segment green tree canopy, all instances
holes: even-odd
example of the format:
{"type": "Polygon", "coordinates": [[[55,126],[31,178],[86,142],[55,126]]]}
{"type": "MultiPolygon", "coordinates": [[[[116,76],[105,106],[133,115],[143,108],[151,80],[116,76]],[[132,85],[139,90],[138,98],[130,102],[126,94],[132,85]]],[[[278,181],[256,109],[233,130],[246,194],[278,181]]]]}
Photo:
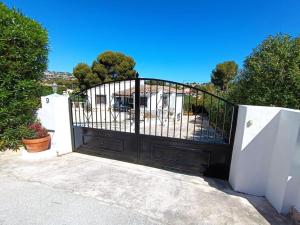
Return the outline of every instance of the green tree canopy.
{"type": "Polygon", "coordinates": [[[264,105],[269,105],[294,108],[300,108],[300,42],[298,38],[293,38],[287,35],[278,34],[278,35],[269,37],[265,40],[256,48],[254,50],[250,56],[248,56],[244,62],[244,68],[238,76],[233,89],[230,93],[230,98],[237,103],[243,104],[264,105]]]}
{"type": "Polygon", "coordinates": [[[122,53],[118,52],[107,51],[99,55],[95,61],[93,62],[91,67],[84,63],[79,63],[73,70],[73,74],[78,80],[80,85],[80,89],[82,90],[89,87],[94,84],[100,83],[113,80],[122,80],[130,78],[134,78],[136,76],[136,72],[134,69],[135,65],[135,61],[131,57],[127,56],[122,53]]]}
{"type": "Polygon", "coordinates": [[[135,65],[135,61],[129,56],[127,56],[122,53],[118,52],[106,51],[98,56],[96,60],[93,62],[92,69],[93,73],[97,75],[102,82],[104,81],[115,80],[122,80],[130,78],[134,78],[136,74],[136,72],[134,69],[135,65]]]}
{"type": "Polygon", "coordinates": [[[223,91],[228,89],[228,84],[237,74],[238,69],[238,65],[233,61],[227,61],[216,65],[216,67],[212,72],[211,78],[211,82],[216,86],[220,87],[221,91],[222,89],[223,91]]]}
{"type": "Polygon", "coordinates": [[[0,3],[0,150],[8,148],[17,149],[21,142],[21,138],[26,127],[35,117],[35,112],[40,102],[39,95],[40,97],[41,89],[39,82],[43,76],[43,72],[47,69],[48,46],[48,40],[47,31],[38,23],[15,10],[11,10],[2,3],[0,3]]]}
{"type": "Polygon", "coordinates": [[[91,85],[95,84],[100,83],[100,79],[94,74],[93,74],[91,69],[87,64],[83,63],[80,63],[76,65],[76,66],[73,70],[73,75],[78,79],[81,91],[82,90],[83,90],[90,87],[91,85]]]}

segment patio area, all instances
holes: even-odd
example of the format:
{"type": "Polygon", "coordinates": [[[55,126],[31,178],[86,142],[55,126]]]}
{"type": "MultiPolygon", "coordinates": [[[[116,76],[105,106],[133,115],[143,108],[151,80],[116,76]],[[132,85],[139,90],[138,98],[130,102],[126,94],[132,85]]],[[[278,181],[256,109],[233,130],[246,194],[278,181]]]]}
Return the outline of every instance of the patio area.
{"type": "MultiPolygon", "coordinates": [[[[118,207],[124,211],[113,215],[112,211],[104,211],[111,214],[109,218],[113,219],[130,212],[130,216],[137,217],[135,222],[126,221],[122,223],[118,222],[114,224],[140,224],[168,224],[172,225],[187,224],[250,224],[288,224],[286,218],[276,212],[264,197],[257,197],[234,192],[226,181],[186,175],[138,165],[75,153],[68,154],[63,156],[41,160],[29,161],[24,160],[19,153],[13,152],[0,153],[0,177],[13,179],[25,184],[38,184],[51,189],[59,194],[63,191],[67,195],[75,195],[71,203],[65,205],[63,196],[57,199],[58,203],[62,202],[63,207],[73,207],[72,204],[84,202],[87,198],[103,203],[108,209],[118,207]]],[[[88,217],[85,207],[80,207],[73,213],[63,215],[68,216],[82,216],[81,221],[84,222],[84,218],[88,217]]],[[[5,222],[5,209],[1,209],[0,220],[5,222]]],[[[12,198],[11,202],[17,210],[20,203],[12,198]]],[[[15,211],[12,216],[17,217],[24,214],[15,211]]],[[[42,205],[46,203],[35,201],[42,205]]],[[[43,195],[42,191],[37,197],[43,195]]],[[[44,214],[50,216],[51,212],[44,214]]],[[[0,199],[4,198],[0,193],[0,199]]],[[[28,208],[33,207],[29,203],[28,208]]],[[[68,209],[61,208],[67,212],[68,209]]]]}

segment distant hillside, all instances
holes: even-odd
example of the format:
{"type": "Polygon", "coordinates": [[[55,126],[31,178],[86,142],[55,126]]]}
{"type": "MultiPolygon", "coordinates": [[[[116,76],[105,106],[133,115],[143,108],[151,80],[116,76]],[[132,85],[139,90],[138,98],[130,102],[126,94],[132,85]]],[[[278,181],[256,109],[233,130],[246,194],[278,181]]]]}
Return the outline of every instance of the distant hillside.
{"type": "Polygon", "coordinates": [[[48,70],[44,72],[45,76],[49,75],[62,76],[66,76],[64,75],[68,76],[72,76],[72,73],[68,72],[64,72],[52,71],[48,71],[48,70]]]}
{"type": "Polygon", "coordinates": [[[44,74],[44,80],[48,80],[59,79],[57,78],[61,79],[70,80],[76,79],[75,78],[72,73],[66,72],[50,71],[45,71],[44,74]]]}

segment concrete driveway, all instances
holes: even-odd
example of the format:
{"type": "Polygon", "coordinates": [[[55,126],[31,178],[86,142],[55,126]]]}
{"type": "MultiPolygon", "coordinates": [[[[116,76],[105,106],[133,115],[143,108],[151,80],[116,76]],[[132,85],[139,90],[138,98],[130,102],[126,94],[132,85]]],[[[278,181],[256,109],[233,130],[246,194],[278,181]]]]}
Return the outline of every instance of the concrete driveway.
{"type": "Polygon", "coordinates": [[[235,193],[225,181],[218,180],[180,174],[143,166],[75,153],[49,159],[34,161],[27,161],[21,158],[20,153],[6,152],[0,154],[0,224],[116,224],[120,225],[127,224],[164,224],[177,225],[181,224],[190,225],[194,224],[201,225],[244,224],[248,225],[255,224],[288,224],[286,218],[278,214],[264,198],[235,193]]]}

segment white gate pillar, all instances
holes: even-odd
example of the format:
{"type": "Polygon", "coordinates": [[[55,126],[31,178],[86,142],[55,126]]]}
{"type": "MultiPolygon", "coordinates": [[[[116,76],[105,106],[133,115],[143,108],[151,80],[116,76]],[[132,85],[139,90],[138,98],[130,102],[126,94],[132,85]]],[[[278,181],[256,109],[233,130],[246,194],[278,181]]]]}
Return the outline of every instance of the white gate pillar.
{"type": "Polygon", "coordinates": [[[51,147],[50,151],[56,151],[57,155],[61,155],[72,152],[72,141],[70,118],[69,105],[68,96],[55,94],[50,95],[41,97],[42,104],[42,108],[38,110],[38,118],[46,129],[54,131],[51,141],[51,147]]]}
{"type": "Polygon", "coordinates": [[[265,196],[278,212],[287,213],[292,206],[295,206],[298,211],[300,211],[300,117],[300,111],[285,108],[256,106],[244,106],[239,106],[239,110],[230,173],[229,181],[235,191],[261,196],[265,196]]]}

